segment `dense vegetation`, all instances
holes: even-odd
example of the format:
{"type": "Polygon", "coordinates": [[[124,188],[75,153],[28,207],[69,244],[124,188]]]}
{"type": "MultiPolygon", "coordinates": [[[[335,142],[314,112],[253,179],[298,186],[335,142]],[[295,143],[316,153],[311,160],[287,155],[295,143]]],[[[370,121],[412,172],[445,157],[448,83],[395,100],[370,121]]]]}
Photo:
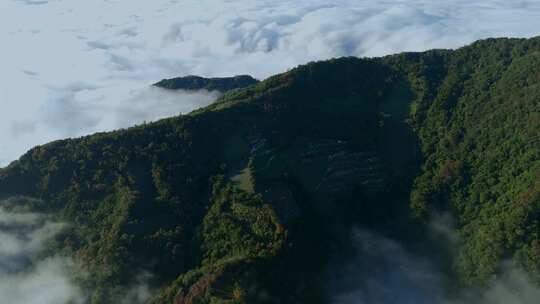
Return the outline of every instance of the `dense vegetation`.
{"type": "Polygon", "coordinates": [[[154,86],[174,90],[185,90],[190,91],[197,90],[218,91],[223,93],[231,90],[243,88],[257,84],[259,81],[248,75],[240,75],[232,77],[212,78],[206,78],[190,75],[187,76],[169,79],[164,79],[154,84],[154,86]]]}
{"type": "Polygon", "coordinates": [[[540,282],[540,39],[488,39],[454,51],[442,50],[403,54],[371,59],[345,58],[307,64],[243,89],[230,91],[214,104],[192,113],[118,131],[59,141],[35,148],[0,172],[0,197],[24,196],[38,199],[27,201],[33,208],[53,213],[73,225],[50,244],[50,251],[74,255],[91,275],[81,275],[80,283],[92,292],[92,303],[115,303],[141,272],[153,273],[151,284],[158,290],[151,303],[326,303],[323,273],[332,254],[348,251],[348,232],[351,226],[365,227],[412,244],[429,238],[423,228],[433,214],[448,212],[454,216],[461,241],[448,263],[458,286],[479,286],[498,273],[502,260],[514,260],[540,282]]]}

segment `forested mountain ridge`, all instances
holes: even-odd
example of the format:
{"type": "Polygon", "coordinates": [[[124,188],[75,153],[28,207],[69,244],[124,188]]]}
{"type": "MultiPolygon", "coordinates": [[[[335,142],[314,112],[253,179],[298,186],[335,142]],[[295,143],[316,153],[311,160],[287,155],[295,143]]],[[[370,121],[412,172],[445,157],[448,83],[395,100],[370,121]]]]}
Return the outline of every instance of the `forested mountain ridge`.
{"type": "Polygon", "coordinates": [[[172,90],[183,90],[192,91],[197,90],[218,91],[223,93],[235,89],[244,88],[258,83],[259,81],[248,75],[240,75],[231,77],[209,78],[205,78],[191,75],[187,76],[168,79],[164,79],[154,84],[154,86],[172,90]]]}
{"type": "Polygon", "coordinates": [[[90,276],[80,277],[81,284],[91,292],[91,303],[114,303],[142,270],[153,274],[152,284],[159,290],[151,303],[327,303],[322,274],[332,254],[347,250],[347,233],[353,225],[412,242],[428,237],[423,230],[433,213],[452,213],[461,242],[448,263],[458,286],[480,286],[499,271],[502,260],[513,260],[540,283],[540,38],[527,39],[487,39],[454,51],[438,50],[368,59],[343,58],[304,65],[246,88],[227,92],[216,103],[192,113],[118,131],[59,141],[35,148],[0,172],[0,198],[19,197],[35,198],[24,202],[39,210],[53,213],[75,227],[54,238],[49,251],[73,255],[84,264],[90,276]]]}

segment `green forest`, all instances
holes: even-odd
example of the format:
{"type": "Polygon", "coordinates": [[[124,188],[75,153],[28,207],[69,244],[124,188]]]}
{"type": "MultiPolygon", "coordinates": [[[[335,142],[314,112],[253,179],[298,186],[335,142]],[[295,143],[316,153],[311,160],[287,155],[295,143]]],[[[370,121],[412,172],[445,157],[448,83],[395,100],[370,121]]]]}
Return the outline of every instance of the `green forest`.
{"type": "Polygon", "coordinates": [[[140,272],[152,273],[153,304],[240,303],[328,303],[323,274],[335,253],[351,251],[349,243],[351,227],[361,227],[417,247],[419,251],[436,252],[453,280],[452,289],[480,288],[501,271],[502,261],[509,261],[526,270],[532,280],[540,284],[540,39],[484,39],[459,49],[397,54],[378,58],[340,58],[306,64],[259,82],[245,75],[224,83],[185,78],[178,83],[165,80],[157,85],[173,89],[219,89],[224,93],[214,104],[191,113],[112,132],[57,141],[34,148],[0,171],[0,198],[49,214],[71,225],[47,244],[45,255],[71,255],[83,266],[76,282],[90,293],[91,304],[118,303],[140,272]],[[441,246],[425,229],[436,214],[450,214],[455,221],[455,232],[461,240],[451,253],[440,250],[441,246]]]}
{"type": "Polygon", "coordinates": [[[232,77],[206,78],[192,75],[169,79],[164,79],[154,84],[154,86],[166,89],[173,90],[198,91],[198,90],[217,91],[223,93],[234,89],[243,88],[257,84],[259,81],[248,75],[240,75],[232,77]]]}

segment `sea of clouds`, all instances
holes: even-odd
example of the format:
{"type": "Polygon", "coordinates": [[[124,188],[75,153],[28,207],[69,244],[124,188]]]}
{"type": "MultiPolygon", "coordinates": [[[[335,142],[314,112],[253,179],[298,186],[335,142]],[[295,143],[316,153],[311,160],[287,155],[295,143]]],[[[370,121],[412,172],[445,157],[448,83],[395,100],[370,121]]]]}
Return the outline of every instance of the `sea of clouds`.
{"type": "Polygon", "coordinates": [[[439,1],[417,0],[294,0],[211,0],[1,0],[0,5],[0,167],[6,165],[33,146],[57,139],[119,128],[189,111],[212,102],[218,95],[213,93],[191,94],[165,92],[148,86],[163,78],[193,74],[205,76],[225,76],[239,74],[249,74],[261,79],[309,61],[347,55],[362,56],[376,56],[403,51],[418,51],[434,48],[456,48],[480,38],[505,36],[528,37],[540,34],[540,1],[526,0],[459,0],[439,1]]]}

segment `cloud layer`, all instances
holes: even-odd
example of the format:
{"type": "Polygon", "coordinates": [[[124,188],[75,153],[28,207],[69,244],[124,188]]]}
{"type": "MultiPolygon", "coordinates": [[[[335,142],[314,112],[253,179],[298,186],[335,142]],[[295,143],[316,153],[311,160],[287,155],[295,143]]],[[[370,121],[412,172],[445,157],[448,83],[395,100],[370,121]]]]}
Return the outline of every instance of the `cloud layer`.
{"type": "Polygon", "coordinates": [[[260,79],[308,61],[346,55],[375,56],[404,51],[417,51],[433,48],[456,48],[480,38],[495,36],[513,36],[526,37],[538,34],[540,2],[530,0],[513,1],[491,0],[471,1],[459,0],[441,1],[407,0],[382,1],[378,0],[301,0],[297,1],[271,0],[250,1],[180,0],[95,0],[5,0],[0,2],[0,40],[2,44],[0,79],[0,166],[5,165],[31,147],[55,139],[122,127],[194,109],[209,102],[209,96],[167,96],[162,92],[149,92],[147,85],[163,78],[191,74],[206,76],[224,76],[248,73],[260,79]],[[130,101],[137,98],[138,103],[132,112],[130,101]]]}

